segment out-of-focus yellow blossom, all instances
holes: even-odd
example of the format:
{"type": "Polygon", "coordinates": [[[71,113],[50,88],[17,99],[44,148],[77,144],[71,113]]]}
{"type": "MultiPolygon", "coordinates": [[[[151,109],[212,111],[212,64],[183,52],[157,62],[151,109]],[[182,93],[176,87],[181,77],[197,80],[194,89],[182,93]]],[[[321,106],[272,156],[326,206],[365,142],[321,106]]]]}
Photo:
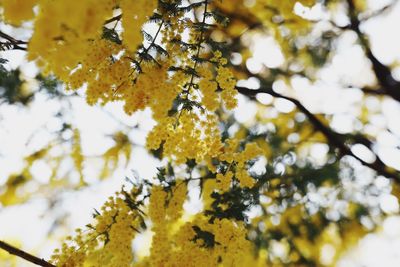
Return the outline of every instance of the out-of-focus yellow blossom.
{"type": "Polygon", "coordinates": [[[34,16],[34,13],[33,8],[38,2],[38,0],[1,0],[0,2],[0,6],[2,6],[4,10],[4,16],[5,22],[16,25],[20,25],[23,21],[31,20],[34,16]]]}
{"type": "Polygon", "coordinates": [[[121,0],[120,6],[123,15],[122,20],[122,27],[124,28],[123,35],[123,41],[126,45],[131,51],[135,51],[142,42],[143,38],[140,30],[138,30],[138,25],[142,25],[148,20],[148,16],[151,16],[157,7],[157,0],[139,0],[135,1],[127,0],[121,0]]]}

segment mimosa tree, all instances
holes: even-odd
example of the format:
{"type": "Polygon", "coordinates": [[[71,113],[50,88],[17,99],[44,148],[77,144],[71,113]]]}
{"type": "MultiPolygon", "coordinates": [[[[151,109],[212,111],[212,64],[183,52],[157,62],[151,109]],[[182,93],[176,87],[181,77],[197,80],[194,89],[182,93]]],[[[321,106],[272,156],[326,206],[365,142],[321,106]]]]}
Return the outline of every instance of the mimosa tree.
{"type": "MultiPolygon", "coordinates": [[[[381,115],[385,100],[399,105],[400,83],[393,71],[396,62],[384,64],[375,54],[368,36],[363,29],[364,23],[390,12],[396,1],[377,8],[369,6],[366,0],[215,0],[191,1],[169,0],[54,0],[1,0],[1,15],[0,50],[7,51],[22,50],[27,61],[34,63],[37,73],[34,79],[27,79],[20,68],[10,69],[5,58],[0,61],[0,95],[3,105],[17,105],[21,108],[29,107],[40,94],[63,103],[80,96],[77,92],[85,92],[87,104],[101,107],[117,101],[128,116],[144,110],[151,111],[154,127],[147,132],[145,147],[151,156],[160,161],[156,177],[132,177],[94,213],[92,222],[65,239],[49,260],[41,260],[4,242],[0,242],[0,248],[36,264],[45,266],[333,266],[340,257],[364,235],[375,230],[388,214],[377,199],[384,195],[399,197],[400,173],[379,150],[379,137],[383,132],[399,140],[398,124],[376,124],[374,116],[381,115]],[[335,125],[337,114],[313,108],[301,93],[298,83],[314,88],[316,95],[325,73],[340,55],[341,40],[352,35],[352,45],[359,50],[366,69],[361,79],[336,77],[334,87],[340,92],[356,92],[358,99],[347,112],[355,126],[343,131],[335,125]],[[146,231],[152,231],[150,250],[145,257],[131,243],[146,231]],[[196,214],[188,215],[189,201],[196,197],[203,205],[196,214]],[[260,59],[264,51],[272,48],[278,60],[260,59]],[[388,182],[380,187],[377,180],[388,182]],[[316,149],[320,158],[313,156],[316,149]]],[[[115,144],[96,157],[103,162],[94,178],[84,174],[90,160],[83,149],[80,130],[69,117],[69,105],[61,104],[56,116],[62,126],[52,133],[47,144],[24,156],[21,171],[0,179],[0,202],[3,208],[23,203],[44,192],[54,197],[63,190],[82,190],[97,181],[109,178],[117,167],[135,160],[131,153],[136,145],[129,133],[142,125],[122,125],[110,138],[115,144]],[[31,171],[39,161],[51,170],[45,182],[31,171]]],[[[341,105],[332,98],[330,105],[341,105]]],[[[7,256],[5,265],[13,261],[7,256]]]]}

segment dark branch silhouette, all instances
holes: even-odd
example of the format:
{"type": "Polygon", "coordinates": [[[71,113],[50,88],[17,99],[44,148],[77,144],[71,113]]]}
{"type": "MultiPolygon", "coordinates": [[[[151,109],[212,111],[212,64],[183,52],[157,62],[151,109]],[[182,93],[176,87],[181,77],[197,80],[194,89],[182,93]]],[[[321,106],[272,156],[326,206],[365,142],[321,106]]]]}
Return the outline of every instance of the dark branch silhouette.
{"type": "Polygon", "coordinates": [[[18,40],[7,34],[1,31],[0,32],[0,38],[2,38],[6,40],[7,41],[0,41],[0,51],[3,50],[27,50],[27,48],[22,45],[26,45],[27,43],[26,41],[18,40]]]}
{"type": "Polygon", "coordinates": [[[0,248],[6,251],[11,254],[24,259],[34,264],[45,267],[56,267],[56,266],[43,259],[37,257],[30,254],[11,245],[0,240],[0,248]]]}
{"type": "MultiPolygon", "coordinates": [[[[400,102],[400,82],[396,81],[393,76],[390,68],[379,61],[372,52],[370,44],[366,35],[361,31],[360,27],[361,21],[353,0],[347,0],[348,9],[348,13],[350,20],[350,24],[347,28],[355,32],[356,33],[361,45],[365,52],[366,56],[372,64],[372,69],[376,77],[380,87],[379,91],[390,97],[400,102]]],[[[369,93],[375,93],[371,90],[363,90],[364,92],[369,93]]],[[[388,9],[388,6],[382,10],[384,11],[388,9]]]]}
{"type": "MultiPolygon", "coordinates": [[[[334,131],[328,126],[324,124],[310,111],[298,100],[294,98],[282,95],[276,92],[271,89],[266,88],[262,88],[255,90],[250,89],[245,87],[241,87],[237,86],[236,88],[238,91],[240,93],[247,96],[252,97],[259,93],[266,93],[272,96],[290,101],[292,103],[306,116],[315,129],[323,134],[327,139],[330,145],[338,149],[341,155],[342,156],[347,155],[353,157],[359,161],[364,165],[374,170],[379,174],[386,177],[395,179],[395,181],[400,183],[400,174],[394,170],[393,171],[384,164],[380,158],[375,154],[376,158],[374,162],[370,163],[365,161],[353,153],[349,147],[345,144],[346,142],[342,135],[339,134],[334,131]]],[[[365,143],[367,140],[370,145],[370,141],[364,137],[360,136],[358,139],[362,138],[359,143],[365,143]]]]}

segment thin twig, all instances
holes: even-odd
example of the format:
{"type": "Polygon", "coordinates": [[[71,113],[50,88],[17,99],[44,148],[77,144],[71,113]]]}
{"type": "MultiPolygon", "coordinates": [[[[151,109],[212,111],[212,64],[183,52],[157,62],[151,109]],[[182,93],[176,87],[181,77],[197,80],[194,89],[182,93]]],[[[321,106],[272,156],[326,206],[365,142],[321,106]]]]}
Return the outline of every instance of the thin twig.
{"type": "Polygon", "coordinates": [[[10,42],[17,44],[27,44],[27,42],[26,41],[18,40],[7,34],[1,31],[0,32],[0,37],[5,39],[9,41],[10,42]]]}
{"type": "MultiPolygon", "coordinates": [[[[164,24],[164,21],[161,21],[161,22],[154,37],[149,46],[144,49],[143,54],[147,54],[153,46],[154,46],[158,36],[159,35],[164,24]]],[[[136,71],[141,72],[141,65],[144,59],[143,56],[137,63],[134,67],[132,71],[128,76],[129,77],[131,77],[135,72],[136,71]]],[[[123,84],[124,85],[126,81],[123,81],[113,92],[114,97],[123,84]]],[[[132,60],[134,59],[132,58],[128,58],[132,60]]]]}
{"type": "MultiPolygon", "coordinates": [[[[193,85],[195,75],[195,71],[198,64],[198,60],[197,59],[199,58],[201,49],[202,47],[203,38],[205,29],[201,28],[200,31],[200,35],[199,40],[197,44],[197,50],[195,58],[197,60],[195,60],[193,68],[193,72],[191,76],[187,91],[187,94],[191,93],[190,92],[190,90],[193,85]]],[[[203,16],[202,23],[202,25],[204,25],[206,20],[206,16],[208,4],[208,0],[205,1],[203,16]]]]}
{"type": "Polygon", "coordinates": [[[6,42],[0,42],[0,50],[26,50],[26,47],[22,47],[21,45],[26,45],[27,43],[26,41],[18,40],[7,34],[1,31],[0,32],[0,37],[8,41],[6,42]]]}
{"type": "Polygon", "coordinates": [[[104,24],[108,24],[115,21],[119,21],[122,17],[122,14],[120,14],[118,15],[107,20],[106,20],[104,24]]]}
{"type": "Polygon", "coordinates": [[[0,240],[0,248],[6,251],[11,254],[24,259],[34,264],[45,267],[56,267],[56,266],[43,259],[37,257],[30,254],[11,245],[0,240]]]}

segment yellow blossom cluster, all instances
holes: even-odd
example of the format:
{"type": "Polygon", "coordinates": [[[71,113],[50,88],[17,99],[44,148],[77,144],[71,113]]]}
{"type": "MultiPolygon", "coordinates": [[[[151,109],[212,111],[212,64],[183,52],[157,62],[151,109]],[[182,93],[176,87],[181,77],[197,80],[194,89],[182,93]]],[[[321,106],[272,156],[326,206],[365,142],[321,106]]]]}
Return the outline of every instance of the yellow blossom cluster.
{"type": "Polygon", "coordinates": [[[228,191],[230,188],[234,174],[232,171],[227,171],[226,173],[222,174],[223,173],[218,173],[216,176],[216,180],[218,184],[218,189],[222,191],[228,191]]]}
{"type": "MultiPolygon", "coordinates": [[[[180,71],[175,72],[170,79],[163,77],[163,68],[158,75],[152,75],[148,82],[156,85],[159,77],[168,82],[157,86],[155,90],[149,90],[151,98],[156,100],[155,105],[150,105],[158,123],[149,134],[147,140],[147,148],[154,151],[163,145],[163,156],[170,158],[180,164],[189,159],[195,159],[198,164],[208,157],[216,157],[220,152],[222,145],[220,132],[218,126],[218,118],[214,112],[224,103],[227,109],[234,109],[237,104],[235,85],[236,81],[230,69],[226,66],[227,60],[223,58],[220,51],[216,51],[208,64],[204,63],[195,70],[200,78],[196,78],[194,74],[190,75],[180,71]],[[181,102],[177,108],[177,112],[171,116],[165,116],[177,95],[181,102]]],[[[168,47],[172,54],[168,64],[177,63],[181,60],[187,65],[191,65],[190,55],[185,52],[176,51],[176,46],[172,45],[168,47]]],[[[175,35],[166,30],[165,34],[175,35]]],[[[180,31],[181,24],[177,25],[180,31]]],[[[150,88],[146,85],[142,88],[150,88]]]]}
{"type": "Polygon", "coordinates": [[[171,195],[168,201],[166,210],[166,214],[169,220],[171,221],[175,221],[180,218],[183,214],[183,205],[187,197],[187,184],[178,180],[178,184],[174,187],[170,193],[171,195]]]}
{"type": "Polygon", "coordinates": [[[230,187],[232,179],[234,175],[239,182],[241,187],[251,187],[254,185],[255,181],[249,174],[246,168],[245,164],[250,160],[263,155],[264,153],[262,149],[255,143],[247,143],[243,151],[238,152],[240,140],[235,138],[232,138],[225,141],[226,145],[223,152],[219,157],[220,161],[225,161],[230,164],[228,170],[224,174],[218,173],[216,178],[219,185],[219,189],[223,191],[228,191],[230,187]],[[231,167],[235,164],[235,168],[231,167]]]}
{"type": "Polygon", "coordinates": [[[153,223],[157,224],[165,220],[166,213],[166,209],[165,208],[166,204],[167,192],[160,186],[153,186],[150,199],[149,206],[149,216],[153,223]]]}
{"type": "Polygon", "coordinates": [[[213,58],[210,60],[217,64],[216,70],[216,77],[214,77],[212,70],[206,65],[198,69],[201,77],[199,84],[199,88],[202,95],[202,103],[206,109],[212,112],[216,111],[220,106],[220,102],[225,103],[227,109],[231,109],[235,108],[237,104],[237,100],[236,98],[237,92],[235,89],[236,81],[230,68],[226,67],[227,61],[226,59],[222,57],[222,53],[220,51],[216,51],[213,58]],[[219,89],[223,91],[220,94],[216,92],[219,89]]]}
{"type": "Polygon", "coordinates": [[[205,156],[214,156],[218,154],[222,144],[219,130],[217,126],[217,118],[215,114],[209,114],[205,116],[186,110],[182,110],[178,116],[178,118],[172,117],[167,117],[154,127],[147,137],[147,149],[158,149],[163,142],[163,155],[172,159],[179,164],[184,163],[189,159],[195,159],[199,164],[204,160],[205,156]]]}
{"type": "MultiPolygon", "coordinates": [[[[237,104],[234,75],[220,51],[208,51],[205,39],[207,28],[193,21],[180,11],[173,15],[167,14],[159,15],[162,20],[155,23],[158,28],[157,33],[146,40],[151,44],[142,44],[142,26],[157,8],[159,1],[151,0],[107,0],[103,1],[83,0],[78,2],[38,0],[33,33],[28,45],[28,60],[34,60],[45,72],[54,74],[65,83],[68,90],[76,90],[86,86],[87,103],[92,104],[105,104],[111,101],[120,101],[124,103],[124,111],[129,115],[139,110],[150,108],[157,123],[148,136],[146,145],[149,150],[161,149],[163,157],[179,165],[193,159],[198,165],[207,164],[214,179],[214,188],[209,187],[205,193],[208,197],[216,190],[227,192],[235,179],[243,187],[252,187],[255,182],[246,169],[247,162],[264,153],[254,142],[241,147],[241,139],[222,139],[218,109],[232,110],[237,104]],[[112,31],[113,38],[103,37],[104,31],[112,31]],[[189,31],[188,38],[182,37],[185,29],[189,31]],[[114,28],[110,28],[110,23],[115,23],[114,28]],[[156,39],[159,32],[163,37],[156,39]],[[191,44],[185,47],[182,43],[191,44]],[[112,22],[105,22],[111,18],[112,22]]],[[[187,221],[182,220],[183,206],[188,194],[188,182],[177,179],[172,187],[152,186],[146,215],[135,203],[125,191],[110,198],[96,215],[93,224],[84,232],[78,229],[76,237],[67,239],[60,250],[56,250],[51,261],[58,266],[68,267],[87,266],[131,266],[137,263],[146,266],[255,266],[256,258],[253,254],[253,245],[246,239],[247,231],[244,223],[234,220],[211,218],[199,213],[187,221]],[[138,263],[131,243],[141,226],[151,220],[153,235],[149,257],[138,263]]],[[[115,137],[116,144],[104,154],[105,161],[104,172],[116,165],[121,151],[129,158],[130,150],[129,138],[118,133],[115,137]]],[[[71,156],[83,182],[83,159],[79,133],[74,131],[71,156]]],[[[29,20],[31,13],[8,19],[18,21],[29,20]]],[[[202,21],[206,25],[207,0],[203,5],[202,21]]],[[[36,3],[30,3],[30,12],[36,3]]]]}
{"type": "Polygon", "coordinates": [[[67,89],[75,90],[86,86],[87,103],[92,104],[105,104],[111,101],[124,101],[124,111],[128,114],[150,107],[158,125],[150,134],[148,140],[148,148],[157,149],[163,143],[164,155],[181,163],[193,158],[200,162],[207,156],[215,157],[222,145],[216,117],[213,113],[224,103],[227,109],[233,109],[237,103],[234,77],[221,53],[216,51],[213,58],[203,63],[194,62],[192,57],[206,57],[202,44],[204,37],[201,31],[191,30],[189,40],[184,41],[194,44],[194,49],[183,49],[180,44],[169,40],[183,40],[181,36],[185,28],[193,27],[193,22],[185,18],[185,12],[178,12],[172,17],[165,15],[158,24],[158,30],[150,45],[142,46],[142,34],[141,27],[152,13],[157,9],[158,1],[145,1],[109,0],[96,3],[92,0],[85,0],[75,3],[63,1],[38,1],[38,13],[34,21],[34,31],[28,47],[28,59],[36,61],[41,68],[53,74],[66,83],[67,89]],[[122,42],[102,37],[102,33],[107,19],[112,17],[115,12],[120,12],[122,16],[111,19],[115,25],[114,29],[104,28],[114,32],[114,38],[122,38],[122,42]],[[166,44],[163,49],[158,43],[157,38],[158,33],[162,33],[162,42],[166,44]],[[163,53],[154,55],[149,52],[164,49],[168,56],[163,53]],[[175,114],[169,115],[172,108],[176,108],[175,114]],[[177,107],[172,106],[178,98],[177,107]],[[171,67],[175,67],[175,71],[171,72],[171,67]]]}
{"type": "MultiPolygon", "coordinates": [[[[122,100],[126,102],[125,111],[129,114],[149,106],[157,107],[155,111],[156,117],[170,108],[172,101],[176,95],[168,96],[168,92],[175,91],[169,86],[164,86],[164,84],[154,83],[154,77],[159,77],[158,81],[163,82],[167,81],[167,72],[164,70],[145,68],[147,75],[136,80],[136,73],[132,63],[134,53],[143,40],[141,27],[157,7],[157,1],[130,1],[108,0],[104,1],[84,0],[79,2],[63,1],[38,1],[38,13],[35,17],[33,34],[29,42],[28,53],[28,58],[35,61],[46,73],[52,73],[67,84],[67,88],[75,90],[85,85],[87,86],[87,100],[89,104],[94,104],[99,102],[103,104],[115,100],[122,100]],[[119,36],[123,38],[122,43],[114,42],[101,37],[107,20],[118,7],[122,14],[122,18],[114,19],[115,24],[122,20],[123,33],[119,36]],[[165,73],[160,76],[154,73],[165,73]],[[119,58],[115,57],[120,54],[119,58]]],[[[5,1],[5,16],[16,13],[8,10],[12,9],[16,1],[5,1]]],[[[24,1],[24,6],[33,1],[24,1]]]]}
{"type": "Polygon", "coordinates": [[[205,108],[211,112],[213,112],[219,108],[220,104],[219,97],[218,92],[217,94],[218,85],[214,80],[213,74],[211,70],[211,69],[203,67],[201,67],[200,69],[199,67],[199,72],[202,78],[199,82],[199,88],[202,95],[202,104],[205,108]]]}
{"type": "Polygon", "coordinates": [[[67,80],[67,86],[73,90],[87,84],[87,102],[90,104],[100,103],[105,104],[110,101],[116,101],[120,100],[125,102],[124,109],[127,114],[131,114],[139,110],[142,110],[149,106],[152,110],[154,119],[159,119],[166,116],[178,91],[175,81],[180,78],[175,74],[171,80],[168,76],[166,63],[160,67],[155,67],[149,64],[143,64],[142,69],[143,73],[138,75],[132,65],[130,59],[124,51],[121,58],[117,60],[112,58],[114,54],[119,53],[122,46],[104,39],[94,40],[95,47],[88,53],[81,62],[80,67],[69,76],[67,80]]]}
{"type": "MultiPolygon", "coordinates": [[[[149,1],[109,0],[97,2],[93,0],[85,0],[74,3],[66,0],[37,2],[38,12],[34,19],[34,30],[28,46],[28,58],[37,62],[42,69],[53,74],[66,83],[67,89],[75,90],[86,86],[87,103],[92,104],[105,104],[111,101],[124,101],[124,112],[130,115],[139,110],[150,108],[158,124],[149,135],[147,145],[148,149],[158,149],[163,143],[163,155],[182,163],[189,159],[195,159],[199,163],[206,157],[216,157],[222,146],[218,125],[218,119],[214,113],[224,102],[226,109],[233,109],[237,104],[234,76],[221,52],[216,51],[211,59],[200,63],[193,58],[207,58],[203,43],[205,38],[203,32],[195,29],[193,21],[185,17],[185,12],[180,11],[171,16],[167,13],[163,15],[158,14],[157,32],[152,38],[151,44],[142,45],[142,26],[158,7],[158,1],[149,1]],[[113,31],[113,40],[102,35],[104,30],[113,31]],[[190,29],[189,40],[184,40],[182,34],[185,29],[190,29]],[[178,42],[192,43],[192,49],[184,48],[178,42]],[[161,46],[157,37],[160,32],[162,36],[161,46]],[[122,14],[108,21],[116,12],[122,14]],[[165,49],[165,53],[151,53],[165,49]],[[110,23],[115,23],[114,28],[108,28],[110,23]],[[176,109],[173,115],[170,115],[171,109],[176,109]]],[[[203,21],[206,17],[207,3],[203,15],[203,21]]]]}
{"type": "Polygon", "coordinates": [[[47,71],[53,73],[64,82],[74,68],[75,69],[81,60],[83,55],[87,54],[92,48],[90,40],[98,38],[102,32],[102,27],[105,20],[112,16],[113,9],[117,2],[113,0],[101,1],[89,0],[85,0],[77,2],[63,0],[61,1],[40,1],[38,8],[38,13],[35,17],[33,34],[29,42],[28,53],[28,58],[35,61],[47,71]]]}
{"type": "Polygon", "coordinates": [[[188,222],[181,226],[178,232],[171,238],[172,244],[168,255],[163,254],[167,262],[167,266],[249,266],[256,266],[256,260],[253,254],[252,245],[246,238],[246,230],[243,224],[226,219],[216,220],[212,223],[208,222],[204,217],[198,215],[192,222],[188,222]]]}
{"type": "MultiPolygon", "coordinates": [[[[31,40],[29,41],[28,58],[35,61],[41,66],[50,73],[54,73],[57,77],[64,81],[68,81],[68,76],[76,69],[81,62],[84,56],[96,50],[101,51],[94,40],[98,40],[102,34],[103,27],[107,19],[113,15],[113,11],[119,6],[123,15],[122,18],[122,25],[124,29],[123,40],[124,45],[120,47],[120,51],[128,47],[130,51],[135,51],[142,41],[140,28],[157,6],[157,1],[150,1],[106,0],[102,1],[88,0],[84,0],[77,2],[73,2],[64,0],[56,1],[23,1],[5,0],[3,4],[5,8],[5,17],[12,21],[19,21],[33,18],[32,6],[38,3],[38,13],[35,17],[34,26],[34,31],[31,40]],[[18,12],[12,12],[17,8],[21,10],[18,12]],[[12,15],[16,17],[9,17],[12,15]]],[[[89,64],[89,69],[105,61],[103,56],[91,58],[95,60],[89,64]]]]}
{"type": "Polygon", "coordinates": [[[75,237],[68,237],[66,242],[62,246],[61,250],[57,249],[54,252],[51,261],[58,266],[68,267],[85,266],[97,267],[100,266],[132,266],[133,259],[132,246],[132,241],[136,234],[142,221],[139,210],[133,208],[127,203],[130,203],[126,192],[121,192],[114,197],[110,197],[106,203],[102,207],[100,212],[95,213],[95,223],[89,226],[88,232],[77,229],[75,237]]]}
{"type": "Polygon", "coordinates": [[[187,197],[187,184],[183,181],[177,179],[177,184],[173,187],[169,188],[168,192],[165,187],[159,186],[153,186],[151,192],[149,204],[149,217],[155,226],[162,223],[167,221],[174,222],[181,217],[183,210],[183,204],[187,197]]]}
{"type": "Polygon", "coordinates": [[[67,76],[64,80],[67,85],[67,89],[77,89],[81,87],[85,84],[87,84],[87,101],[90,105],[100,101],[101,102],[108,101],[108,99],[113,93],[111,86],[115,81],[119,81],[126,76],[129,70],[129,62],[124,59],[121,60],[112,64],[111,59],[112,55],[118,52],[122,48],[115,43],[105,39],[96,39],[89,42],[92,47],[86,54],[80,57],[80,62],[79,67],[74,69],[72,73],[67,76]]]}
{"type": "Polygon", "coordinates": [[[186,198],[186,184],[179,183],[171,190],[175,190],[172,195],[172,199],[168,200],[168,193],[162,186],[154,186],[150,197],[149,212],[149,216],[153,223],[152,230],[154,233],[149,257],[145,258],[140,264],[144,266],[218,266],[219,264],[223,266],[243,266],[246,264],[251,264],[255,262],[255,258],[252,252],[253,246],[246,238],[246,230],[243,223],[233,221],[225,219],[220,220],[218,219],[212,222],[200,214],[196,215],[193,221],[185,222],[179,220],[182,209],[183,203],[186,198]]]}
{"type": "Polygon", "coordinates": [[[143,66],[143,73],[138,76],[135,84],[133,87],[128,85],[123,86],[117,93],[121,95],[121,99],[125,99],[125,104],[124,109],[127,114],[131,114],[137,110],[141,110],[147,107],[151,108],[153,112],[153,116],[157,121],[167,116],[168,111],[171,109],[173,101],[176,97],[179,91],[178,83],[180,79],[179,75],[169,76],[167,71],[168,65],[164,63],[161,67],[156,67],[149,65],[143,66]]]}
{"type": "Polygon", "coordinates": [[[232,109],[236,107],[237,103],[237,99],[234,97],[237,95],[237,91],[235,89],[236,81],[230,68],[226,67],[227,61],[226,59],[222,57],[222,53],[220,51],[216,51],[213,59],[217,60],[218,63],[216,79],[216,81],[222,90],[221,96],[223,101],[228,109],[232,109]]]}

